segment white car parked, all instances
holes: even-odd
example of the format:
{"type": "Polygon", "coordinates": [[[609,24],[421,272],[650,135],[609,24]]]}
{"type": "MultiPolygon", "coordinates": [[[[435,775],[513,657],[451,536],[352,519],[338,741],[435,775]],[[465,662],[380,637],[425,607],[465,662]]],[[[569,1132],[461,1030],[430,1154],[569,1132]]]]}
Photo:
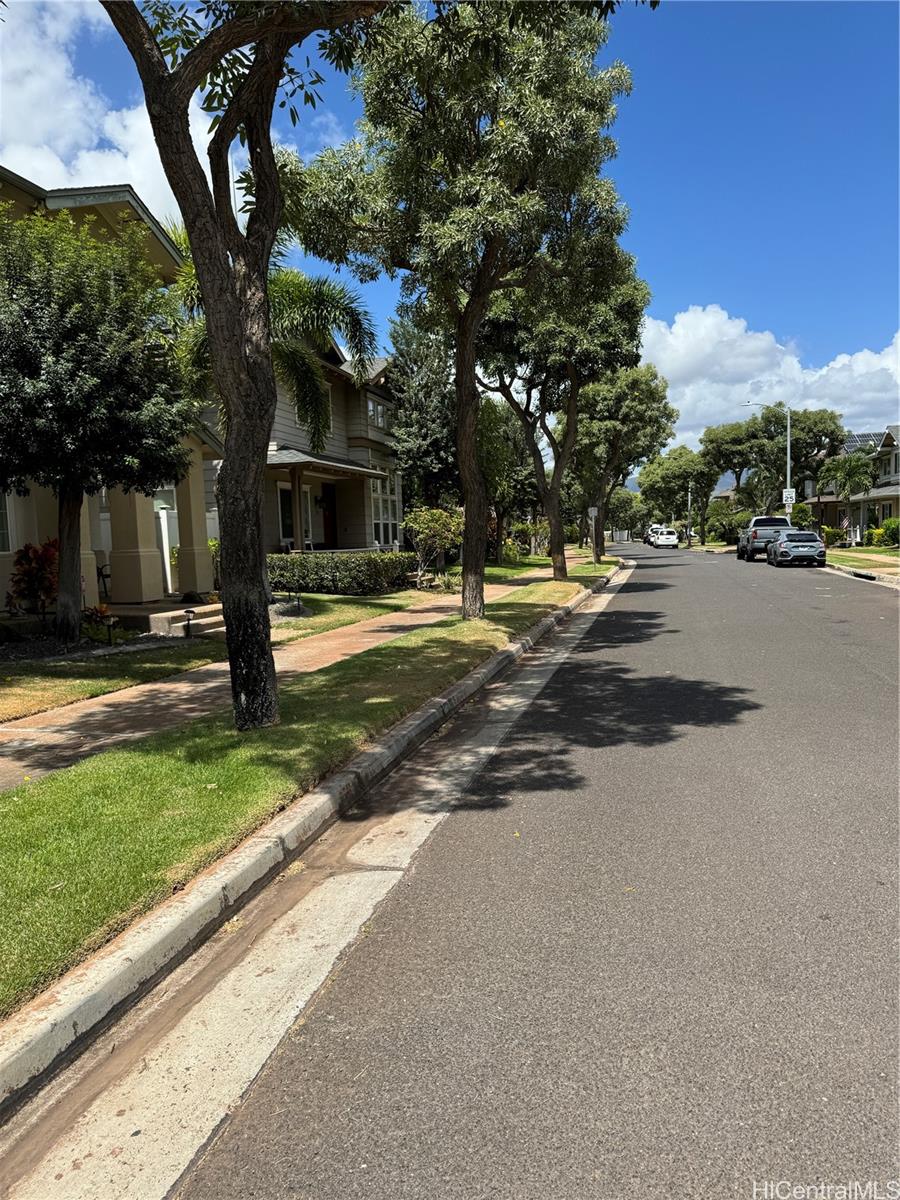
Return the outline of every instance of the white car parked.
{"type": "Polygon", "coordinates": [[[677,533],[674,529],[663,527],[656,531],[653,536],[652,545],[657,548],[668,547],[678,548],[678,537],[677,533]]]}

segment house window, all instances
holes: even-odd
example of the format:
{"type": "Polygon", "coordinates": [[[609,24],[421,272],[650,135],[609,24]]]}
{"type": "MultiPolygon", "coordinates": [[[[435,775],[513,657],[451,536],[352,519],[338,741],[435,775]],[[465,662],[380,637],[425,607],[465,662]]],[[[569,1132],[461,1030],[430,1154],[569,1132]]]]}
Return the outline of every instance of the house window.
{"type": "Polygon", "coordinates": [[[11,527],[9,507],[9,495],[5,493],[0,496],[0,553],[6,553],[10,552],[12,539],[11,534],[11,527]]]}
{"type": "Polygon", "coordinates": [[[386,405],[369,396],[368,403],[368,415],[369,423],[381,429],[386,429],[388,426],[386,405]]]}
{"type": "Polygon", "coordinates": [[[373,540],[383,547],[399,541],[399,528],[402,517],[399,494],[399,478],[395,472],[390,472],[388,479],[371,480],[373,519],[373,540]]]}
{"type": "MultiPolygon", "coordinates": [[[[278,482],[278,506],[280,542],[294,542],[294,528],[292,494],[291,485],[278,482]]],[[[293,548],[297,548],[295,543],[293,548]]]]}
{"type": "Polygon", "coordinates": [[[303,485],[303,512],[304,534],[304,550],[308,547],[312,547],[311,513],[312,505],[312,490],[310,485],[303,485]]]}
{"type": "Polygon", "coordinates": [[[886,503],[882,505],[881,512],[882,522],[886,519],[892,518],[892,503],[886,503]]]}
{"type": "Polygon", "coordinates": [[[900,474],[900,452],[894,453],[892,457],[893,461],[893,469],[892,467],[893,474],[900,474]]]}

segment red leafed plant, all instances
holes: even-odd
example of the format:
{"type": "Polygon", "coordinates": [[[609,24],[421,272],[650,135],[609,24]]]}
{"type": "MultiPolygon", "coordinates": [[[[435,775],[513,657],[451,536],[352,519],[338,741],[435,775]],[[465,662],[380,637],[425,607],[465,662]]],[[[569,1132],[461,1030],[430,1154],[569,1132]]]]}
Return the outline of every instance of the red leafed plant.
{"type": "Polygon", "coordinates": [[[48,604],[55,600],[58,587],[58,539],[51,539],[38,546],[28,542],[16,552],[10,586],[11,596],[27,611],[45,613],[48,604]]]}

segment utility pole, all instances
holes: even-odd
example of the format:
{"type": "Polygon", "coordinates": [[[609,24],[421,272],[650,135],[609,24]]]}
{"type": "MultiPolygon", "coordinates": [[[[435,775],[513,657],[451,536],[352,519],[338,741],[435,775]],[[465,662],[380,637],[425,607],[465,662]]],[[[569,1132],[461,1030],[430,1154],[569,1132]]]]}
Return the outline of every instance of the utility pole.
{"type": "Polygon", "coordinates": [[[692,525],[692,500],[691,481],[688,484],[687,509],[687,546],[690,550],[692,541],[691,537],[692,525]]]}
{"type": "Polygon", "coordinates": [[[786,406],[787,422],[787,438],[786,461],[786,489],[791,489],[791,410],[789,406],[786,406]]]}

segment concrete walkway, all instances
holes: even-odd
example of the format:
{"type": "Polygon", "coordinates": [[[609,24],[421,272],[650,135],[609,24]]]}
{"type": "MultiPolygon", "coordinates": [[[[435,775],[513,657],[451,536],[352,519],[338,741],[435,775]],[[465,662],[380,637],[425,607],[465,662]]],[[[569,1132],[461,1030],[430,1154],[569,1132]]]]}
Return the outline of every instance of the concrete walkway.
{"type": "MultiPolygon", "coordinates": [[[[228,662],[216,662],[151,683],[137,685],[0,724],[0,790],[12,788],[123,742],[177,727],[229,706],[231,697],[228,662]]],[[[275,668],[280,679],[318,670],[422,627],[432,625],[459,611],[459,596],[452,595],[433,596],[406,610],[383,615],[291,643],[274,645],[275,668]]],[[[519,587],[552,577],[548,567],[521,576],[510,585],[485,584],[485,600],[498,600],[519,587]]]]}

